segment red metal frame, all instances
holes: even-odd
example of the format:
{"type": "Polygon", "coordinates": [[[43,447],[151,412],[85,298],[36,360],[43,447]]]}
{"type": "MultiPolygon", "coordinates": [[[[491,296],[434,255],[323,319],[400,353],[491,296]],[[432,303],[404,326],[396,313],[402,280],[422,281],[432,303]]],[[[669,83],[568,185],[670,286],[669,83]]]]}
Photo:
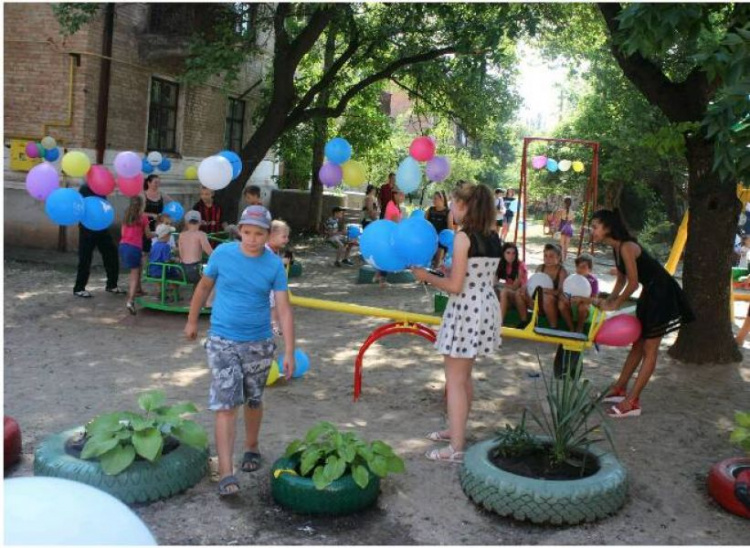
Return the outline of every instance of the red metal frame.
{"type": "MultiPolygon", "coordinates": [[[[521,185],[519,198],[523,203],[522,261],[526,260],[525,256],[527,209],[527,160],[528,146],[531,142],[538,141],[569,143],[587,146],[592,148],[593,156],[589,180],[585,191],[583,221],[581,228],[578,249],[578,254],[581,253],[586,224],[589,212],[589,204],[591,204],[592,214],[598,202],[598,187],[599,153],[600,146],[598,142],[575,139],[561,139],[534,137],[525,137],[523,143],[523,151],[521,163],[521,185]]],[[[517,220],[514,235],[514,243],[517,242],[519,224],[517,220]]],[[[593,241],[591,244],[593,253],[593,241]]]]}
{"type": "Polygon", "coordinates": [[[409,333],[420,336],[433,343],[436,341],[436,334],[432,329],[420,323],[402,322],[392,322],[377,328],[371,333],[361,347],[358,354],[355,362],[354,377],[354,390],[353,401],[357,401],[361,393],[362,383],[363,357],[368,348],[376,341],[386,336],[398,333],[409,333]]]}

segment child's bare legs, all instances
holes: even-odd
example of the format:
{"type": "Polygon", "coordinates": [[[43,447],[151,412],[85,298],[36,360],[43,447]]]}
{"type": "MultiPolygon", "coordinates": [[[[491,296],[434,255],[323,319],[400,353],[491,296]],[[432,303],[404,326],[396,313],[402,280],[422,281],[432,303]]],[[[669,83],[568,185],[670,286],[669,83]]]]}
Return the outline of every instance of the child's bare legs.
{"type": "Polygon", "coordinates": [[[736,344],[742,346],[744,341],[746,337],[750,331],[750,314],[745,319],[742,325],[735,338],[736,344]]]}
{"type": "Polygon", "coordinates": [[[551,328],[556,329],[558,324],[558,306],[556,301],[557,297],[554,295],[549,294],[545,292],[543,298],[543,307],[544,313],[547,318],[551,328]]]}
{"type": "Polygon", "coordinates": [[[568,249],[570,238],[569,236],[562,234],[561,233],[560,240],[562,256],[562,260],[563,262],[567,259],[568,249]]]}
{"type": "Polygon", "coordinates": [[[500,303],[501,311],[501,318],[504,319],[507,312],[511,303],[515,303],[515,298],[516,290],[511,289],[507,288],[503,288],[499,294],[500,303]]]}
{"type": "Polygon", "coordinates": [[[141,268],[131,268],[129,273],[128,292],[128,301],[133,303],[136,294],[140,289],[141,272],[141,268]]]}
{"type": "MultiPolygon", "coordinates": [[[[466,384],[466,397],[468,404],[467,416],[471,409],[473,398],[473,381],[470,372],[466,384]]],[[[449,428],[439,432],[440,436],[445,439],[451,439],[452,441],[450,430],[450,418],[449,421],[449,428]]],[[[446,399],[449,390],[450,390],[446,381],[446,399]]],[[[452,444],[454,448],[455,450],[455,445],[452,444]]],[[[446,356],[445,359],[449,359],[446,356]]],[[[447,374],[446,377],[447,380],[447,374]]]]}
{"type": "Polygon", "coordinates": [[[640,369],[632,390],[625,400],[631,402],[639,399],[640,394],[647,384],[655,369],[656,362],[661,338],[648,339],[641,340],[643,351],[642,365],[640,369]]]}
{"type": "Polygon", "coordinates": [[[244,442],[245,451],[249,451],[258,452],[259,440],[259,435],[263,413],[263,409],[262,404],[255,408],[252,408],[246,405],[244,407],[245,433],[245,444],[244,442]]]}
{"type": "MultiPolygon", "coordinates": [[[[564,298],[559,300],[558,305],[559,311],[565,324],[569,330],[573,330],[573,322],[571,310],[571,302],[567,299],[564,298]]],[[[579,317],[580,320],[580,314],[579,317]]]]}
{"type": "MultiPolygon", "coordinates": [[[[236,422],[237,408],[227,410],[220,410],[215,412],[215,440],[219,465],[219,477],[223,478],[233,474],[233,454],[236,435],[236,422]]],[[[227,490],[231,492],[235,492],[240,489],[235,485],[228,485],[227,490]]]]}
{"type": "Polygon", "coordinates": [[[633,344],[624,364],[619,377],[613,386],[613,390],[627,390],[628,383],[633,374],[644,357],[644,339],[640,339],[633,344]]]}
{"type": "Polygon", "coordinates": [[[471,380],[471,374],[474,358],[455,358],[444,355],[448,416],[448,431],[451,442],[449,448],[440,451],[441,456],[449,458],[451,454],[450,447],[456,452],[463,451],[465,446],[466,426],[473,396],[473,388],[471,380]]]}
{"type": "Polygon", "coordinates": [[[515,292],[513,296],[513,301],[519,313],[519,316],[522,322],[528,321],[528,308],[533,307],[533,303],[530,298],[529,299],[525,292],[520,289],[515,292]]]}
{"type": "Polygon", "coordinates": [[[584,324],[588,318],[589,312],[589,304],[586,302],[581,302],[577,304],[578,310],[576,330],[577,332],[582,333],[584,330],[584,324]]]}

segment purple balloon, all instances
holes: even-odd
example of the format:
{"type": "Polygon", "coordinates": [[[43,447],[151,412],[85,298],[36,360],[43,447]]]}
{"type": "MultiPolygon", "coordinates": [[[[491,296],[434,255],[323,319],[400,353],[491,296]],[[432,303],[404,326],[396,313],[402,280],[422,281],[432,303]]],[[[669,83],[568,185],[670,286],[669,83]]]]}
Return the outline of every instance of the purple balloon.
{"type": "Polygon", "coordinates": [[[28,192],[33,198],[43,201],[54,191],[59,188],[60,177],[55,168],[51,164],[43,163],[33,167],[26,176],[26,188],[28,192]]]}
{"type": "Polygon", "coordinates": [[[343,175],[342,169],[339,165],[331,163],[326,163],[320,168],[319,176],[320,181],[327,187],[333,187],[337,185],[342,181],[343,175]]]}
{"type": "Polygon", "coordinates": [[[134,177],[140,173],[142,166],[141,158],[134,152],[127,151],[118,153],[114,161],[115,170],[119,176],[126,178],[130,178],[134,177]]]}
{"type": "Polygon", "coordinates": [[[39,149],[36,143],[32,141],[33,142],[28,142],[25,148],[25,153],[28,158],[39,158],[39,149]]]}
{"type": "Polygon", "coordinates": [[[425,172],[429,180],[436,182],[440,182],[446,179],[450,173],[450,163],[447,157],[440,156],[435,156],[427,162],[425,172]]]}
{"type": "Polygon", "coordinates": [[[532,167],[535,169],[539,170],[547,166],[547,157],[543,155],[539,155],[541,156],[536,156],[532,158],[532,167]]]}

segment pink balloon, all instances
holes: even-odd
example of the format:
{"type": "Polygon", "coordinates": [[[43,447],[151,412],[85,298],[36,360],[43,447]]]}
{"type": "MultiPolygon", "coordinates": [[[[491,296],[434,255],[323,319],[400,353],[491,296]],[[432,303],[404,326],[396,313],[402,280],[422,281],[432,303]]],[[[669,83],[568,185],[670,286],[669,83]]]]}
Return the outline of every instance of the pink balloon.
{"type": "Polygon", "coordinates": [[[596,336],[595,342],[603,345],[619,347],[630,345],[639,339],[641,334],[641,323],[636,317],[626,314],[621,314],[608,319],[603,323],[596,336]]]}
{"type": "Polygon", "coordinates": [[[411,156],[417,161],[424,162],[431,160],[435,156],[436,145],[434,141],[425,135],[414,139],[411,144],[409,151],[411,156]]]}
{"type": "Polygon", "coordinates": [[[143,185],[144,179],[142,173],[139,173],[133,177],[128,178],[122,177],[117,177],[117,184],[121,193],[126,196],[132,197],[137,195],[143,191],[143,185]]]}
{"type": "Polygon", "coordinates": [[[93,165],[87,173],[86,176],[87,183],[90,189],[96,194],[100,196],[106,196],[114,190],[115,186],[115,179],[108,169],[102,165],[93,165]]]}
{"type": "Polygon", "coordinates": [[[536,156],[532,158],[532,167],[537,170],[545,168],[547,165],[547,157],[543,155],[539,156],[536,156]]]}
{"type": "Polygon", "coordinates": [[[34,142],[28,142],[25,148],[25,152],[27,157],[30,158],[38,158],[39,156],[39,150],[36,143],[34,142]]]}

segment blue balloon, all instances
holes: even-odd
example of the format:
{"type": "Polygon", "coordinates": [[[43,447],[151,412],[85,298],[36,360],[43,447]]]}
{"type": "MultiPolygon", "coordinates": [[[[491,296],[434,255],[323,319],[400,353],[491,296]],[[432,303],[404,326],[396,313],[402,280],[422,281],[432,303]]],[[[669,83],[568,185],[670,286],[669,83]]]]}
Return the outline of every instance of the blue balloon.
{"type": "Polygon", "coordinates": [[[143,157],[142,162],[141,171],[146,174],[150,174],[154,172],[154,168],[145,157],[144,159],[143,157]]]}
{"type": "Polygon", "coordinates": [[[59,188],[51,193],[47,198],[45,204],[45,212],[52,221],[58,225],[69,226],[79,223],[83,218],[85,211],[84,198],[76,189],[68,188],[59,188]]]}
{"type": "Polygon", "coordinates": [[[558,163],[556,160],[552,159],[548,159],[546,165],[547,170],[551,172],[556,172],[558,169],[558,163]]]}
{"type": "Polygon", "coordinates": [[[224,157],[229,161],[232,166],[233,173],[231,178],[234,179],[240,175],[242,168],[242,162],[240,156],[234,152],[229,150],[223,150],[217,155],[224,157]]]}
{"type": "Polygon", "coordinates": [[[173,201],[164,205],[162,213],[167,215],[175,222],[179,222],[182,218],[184,214],[184,210],[182,206],[179,202],[173,201]]]}
{"type": "Polygon", "coordinates": [[[339,165],[344,163],[350,159],[352,154],[352,149],[350,144],[343,137],[336,137],[328,142],[325,146],[324,153],[330,162],[339,165]]]}
{"type": "Polygon", "coordinates": [[[93,231],[97,231],[106,229],[113,223],[115,216],[114,208],[108,201],[100,197],[94,196],[84,197],[84,214],[81,223],[87,228],[93,231]]]}
{"type": "Polygon", "coordinates": [[[360,239],[360,248],[362,256],[367,263],[381,271],[394,272],[402,270],[406,268],[406,262],[396,253],[394,245],[394,238],[397,226],[394,222],[387,220],[378,220],[366,226],[360,239]]]}
{"type": "Polygon", "coordinates": [[[396,183],[400,190],[407,194],[413,192],[418,188],[421,181],[421,169],[418,161],[409,156],[400,163],[397,169],[396,176],[396,183]]]}
{"type": "Polygon", "coordinates": [[[161,162],[158,166],[158,169],[163,172],[168,172],[171,167],[171,162],[168,158],[164,157],[163,158],[161,162]]]}
{"type": "Polygon", "coordinates": [[[424,218],[425,214],[426,213],[422,210],[420,209],[416,209],[411,213],[410,217],[413,218],[424,218]]]}
{"type": "MultiPolygon", "coordinates": [[[[293,374],[293,378],[297,378],[301,377],[309,370],[310,364],[309,358],[306,353],[299,349],[295,349],[294,355],[295,361],[295,370],[293,374]]],[[[283,364],[281,367],[283,368],[283,364]]]]}
{"type": "Polygon", "coordinates": [[[450,254],[446,256],[443,262],[443,264],[446,268],[450,268],[452,265],[452,255],[450,254]]]}
{"type": "Polygon", "coordinates": [[[359,238],[362,234],[362,230],[361,226],[354,224],[348,224],[347,227],[347,238],[350,240],[355,240],[359,238]]]}
{"type": "Polygon", "coordinates": [[[447,248],[449,253],[451,253],[453,249],[454,240],[455,236],[455,231],[448,229],[443,229],[439,234],[439,244],[440,244],[447,248]]]}
{"type": "Polygon", "coordinates": [[[432,224],[424,218],[410,217],[397,225],[394,238],[396,254],[409,266],[428,267],[437,250],[438,242],[438,233],[432,224]]]}
{"type": "Polygon", "coordinates": [[[60,154],[59,149],[56,147],[45,151],[47,152],[45,154],[45,159],[50,162],[54,162],[58,159],[60,154]]]}

